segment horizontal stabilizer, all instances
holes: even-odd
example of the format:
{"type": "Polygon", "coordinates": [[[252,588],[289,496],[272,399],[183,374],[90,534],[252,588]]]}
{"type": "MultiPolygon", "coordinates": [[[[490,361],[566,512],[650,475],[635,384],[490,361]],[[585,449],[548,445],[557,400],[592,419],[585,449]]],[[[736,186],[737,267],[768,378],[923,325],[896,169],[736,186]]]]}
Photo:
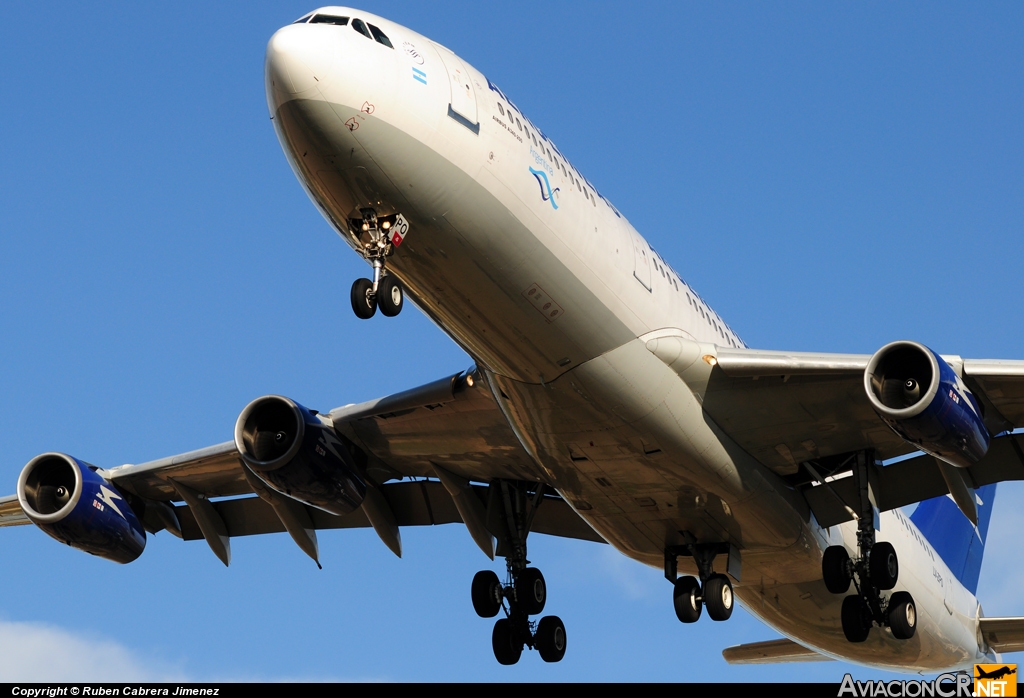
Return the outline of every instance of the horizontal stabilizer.
{"type": "Polygon", "coordinates": [[[832,661],[832,659],[817,652],[788,639],[776,640],[744,644],[727,648],[722,652],[724,659],[731,664],[763,664],[832,661]]]}
{"type": "Polygon", "coordinates": [[[1008,617],[1000,618],[980,618],[980,628],[986,643],[993,649],[1000,653],[1006,653],[1024,651],[1024,617],[1008,617]]]}

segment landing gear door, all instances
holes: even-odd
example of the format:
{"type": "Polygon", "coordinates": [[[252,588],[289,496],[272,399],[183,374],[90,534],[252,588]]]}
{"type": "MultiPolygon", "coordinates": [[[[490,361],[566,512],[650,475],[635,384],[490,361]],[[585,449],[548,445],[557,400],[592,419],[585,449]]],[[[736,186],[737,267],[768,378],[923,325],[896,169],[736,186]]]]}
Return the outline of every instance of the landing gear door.
{"type": "Polygon", "coordinates": [[[441,45],[435,44],[438,54],[446,68],[451,91],[448,115],[474,133],[479,133],[479,122],[476,98],[471,76],[459,58],[453,53],[441,45]]]}
{"type": "Polygon", "coordinates": [[[646,243],[634,229],[630,229],[630,236],[632,243],[634,254],[635,263],[634,272],[634,276],[649,292],[651,289],[650,252],[646,243]]]}

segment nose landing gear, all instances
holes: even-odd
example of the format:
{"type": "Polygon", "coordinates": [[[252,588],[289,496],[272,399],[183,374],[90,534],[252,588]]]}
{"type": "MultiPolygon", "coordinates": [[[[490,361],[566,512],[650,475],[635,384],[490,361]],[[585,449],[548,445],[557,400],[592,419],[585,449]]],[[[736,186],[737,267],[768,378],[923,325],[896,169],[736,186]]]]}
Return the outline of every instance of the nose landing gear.
{"type": "Polygon", "coordinates": [[[391,256],[409,232],[409,224],[402,214],[391,216],[378,217],[375,210],[367,208],[360,211],[362,218],[350,221],[353,232],[363,245],[363,256],[373,265],[373,279],[357,279],[351,287],[351,303],[355,315],[361,319],[371,319],[378,308],[384,316],[393,317],[400,313],[404,304],[404,291],[399,281],[386,270],[386,259],[391,256]]]}

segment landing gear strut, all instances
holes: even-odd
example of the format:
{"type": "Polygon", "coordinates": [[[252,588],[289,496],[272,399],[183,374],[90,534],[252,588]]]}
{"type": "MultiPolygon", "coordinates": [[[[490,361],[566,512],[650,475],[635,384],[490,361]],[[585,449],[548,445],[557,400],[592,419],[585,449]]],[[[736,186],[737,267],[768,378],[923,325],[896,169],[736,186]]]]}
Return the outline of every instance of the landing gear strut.
{"type": "Polygon", "coordinates": [[[492,631],[492,647],[497,661],[505,666],[518,663],[524,648],[537,649],[545,662],[559,662],[566,652],[566,633],[564,623],[556,616],[546,616],[534,622],[529,617],[542,613],[546,603],[546,583],[539,569],[530,566],[526,554],[526,540],[536,511],[543,500],[544,486],[539,484],[531,495],[526,484],[506,481],[496,481],[490,485],[488,510],[489,528],[501,531],[497,553],[506,558],[506,580],[503,584],[496,573],[489,570],[478,572],[473,579],[471,592],[474,609],[480,617],[491,618],[504,611],[504,617],[498,619],[492,631]]]}
{"type": "Polygon", "coordinates": [[[694,623],[699,619],[703,608],[707,608],[709,617],[716,621],[728,620],[731,616],[735,601],[731,582],[726,575],[713,573],[713,561],[718,553],[728,554],[730,545],[721,543],[699,544],[694,541],[680,546],[671,546],[665,550],[665,577],[673,583],[673,599],[675,611],[679,620],[684,623],[694,623]],[[692,556],[698,567],[700,579],[690,576],[678,577],[678,556],[692,556]]]}
{"type": "Polygon", "coordinates": [[[873,451],[857,452],[853,472],[858,491],[857,557],[852,559],[844,546],[829,546],[824,552],[822,560],[823,579],[829,591],[835,594],[846,594],[852,582],[856,593],[843,599],[841,614],[842,629],[848,641],[858,643],[866,640],[874,623],[889,628],[895,638],[910,639],[915,635],[917,616],[914,600],[907,591],[896,592],[887,598],[881,594],[894,588],[898,580],[899,566],[895,548],[888,542],[876,542],[874,520],[875,512],[869,496],[868,483],[869,464],[873,462],[873,451]]]}
{"type": "Polygon", "coordinates": [[[399,314],[404,304],[404,291],[399,281],[386,271],[386,260],[403,241],[409,230],[409,224],[402,215],[378,217],[374,209],[368,208],[360,210],[362,218],[349,221],[357,238],[363,242],[363,256],[373,267],[373,280],[362,278],[354,282],[351,291],[351,303],[355,315],[362,319],[370,319],[378,308],[384,316],[393,317],[399,314]]]}

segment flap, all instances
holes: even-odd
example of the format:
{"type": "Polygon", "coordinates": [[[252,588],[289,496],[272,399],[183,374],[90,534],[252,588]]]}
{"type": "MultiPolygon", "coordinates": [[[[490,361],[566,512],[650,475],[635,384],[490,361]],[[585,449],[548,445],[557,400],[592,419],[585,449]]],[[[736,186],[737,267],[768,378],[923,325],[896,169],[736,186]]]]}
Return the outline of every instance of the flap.
{"type": "MultiPolygon", "coordinates": [[[[394,513],[398,527],[462,523],[462,519],[450,495],[440,482],[435,480],[394,483],[382,486],[381,491],[394,513]]],[[[286,530],[269,503],[255,496],[216,501],[211,503],[224,522],[229,537],[282,532],[286,530]]],[[[606,542],[559,497],[546,495],[533,520],[531,532],[602,543],[606,542]]],[[[369,528],[371,524],[361,508],[344,516],[337,516],[312,507],[305,507],[316,530],[355,528],[369,528]]],[[[176,506],[175,510],[181,525],[182,537],[186,540],[197,540],[205,538],[192,512],[185,506],[176,506]]],[[[482,502],[486,501],[486,487],[474,486],[475,493],[482,502]]]]}

